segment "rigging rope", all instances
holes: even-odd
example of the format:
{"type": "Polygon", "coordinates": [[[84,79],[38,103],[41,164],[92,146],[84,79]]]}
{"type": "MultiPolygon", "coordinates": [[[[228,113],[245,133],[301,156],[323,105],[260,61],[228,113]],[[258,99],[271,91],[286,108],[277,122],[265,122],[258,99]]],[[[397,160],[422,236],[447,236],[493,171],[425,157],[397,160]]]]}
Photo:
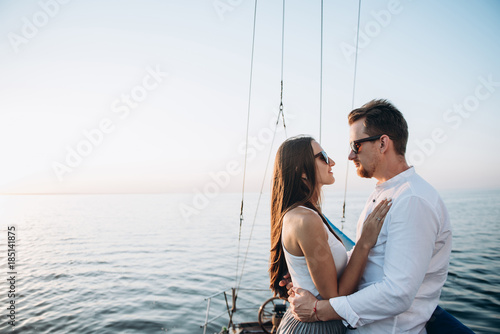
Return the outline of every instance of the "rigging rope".
{"type": "MultiPolygon", "coordinates": [[[[238,279],[238,266],[237,268],[236,279],[238,282],[236,286],[236,296],[240,287],[249,250],[255,224],[256,223],[257,215],[263,191],[270,160],[272,155],[272,150],[274,143],[279,122],[281,116],[285,133],[285,137],[287,137],[283,101],[283,86],[284,42],[284,33],[285,11],[285,0],[283,0],[282,27],[282,39],[281,72],[281,78],[280,101],[279,110],[276,121],[267,161],[265,170],[256,207],[246,251],[243,260],[239,282],[238,279]]],[[[240,234],[238,244],[238,259],[239,257],[241,234],[241,229],[243,218],[243,194],[242,199],[240,215],[240,234]]],[[[252,44],[252,65],[253,63],[253,53],[255,38],[255,21],[257,5],[257,0],[256,2],[254,12],[254,38],[252,44]]],[[[244,170],[246,170],[246,151],[245,154],[245,161],[244,170]]],[[[247,141],[248,139],[248,119],[247,121],[247,141]]],[[[248,147],[248,140],[247,142],[247,149],[248,147]]],[[[245,172],[244,174],[244,178],[245,180],[245,172]]],[[[244,179],[243,183],[245,183],[244,179]]]]}
{"type": "MultiPolygon", "coordinates": [[[[247,248],[243,260],[241,272],[238,281],[239,258],[241,238],[241,229],[244,218],[243,214],[244,210],[244,191],[246,176],[248,146],[249,134],[249,125],[251,105],[254,57],[257,5],[257,0],[255,0],[253,24],[252,46],[251,57],[250,75],[247,116],[246,139],[243,179],[241,207],[240,210],[240,220],[238,246],[236,276],[236,296],[240,287],[250,246],[259,207],[263,192],[267,172],[272,154],[272,150],[274,143],[279,122],[280,116],[282,117],[283,125],[285,132],[285,137],[287,137],[283,103],[283,94],[284,82],[283,78],[284,56],[284,37],[285,15],[285,0],[283,0],[282,26],[281,65],[281,78],[280,101],[279,110],[271,143],[263,179],[261,185],[260,191],[248,241],[247,248]]],[[[321,0],[321,38],[320,91],[320,143],[321,141],[322,96],[323,68],[323,0],[321,0]]],[[[352,110],[354,107],[355,92],[356,86],[357,64],[358,57],[359,35],[361,0],[359,0],[358,12],[355,59],[354,72],[352,104],[352,110]]],[[[348,169],[347,167],[345,185],[342,224],[342,231],[345,218],[345,212],[347,184],[348,169]]]]}
{"type": "MultiPolygon", "coordinates": [[[[355,109],[354,108],[355,94],[356,87],[357,71],[358,55],[360,24],[361,2],[361,0],[359,0],[358,5],[357,29],[356,40],[355,58],[354,69],[353,88],[352,93],[352,97],[351,110],[355,109]]],[[[341,221],[341,232],[343,230],[345,219],[346,198],[347,188],[349,159],[348,158],[347,163],[345,182],[344,196],[343,209],[343,215],[341,221]]],[[[350,148],[349,153],[350,155],[350,148]]]]}
{"type": "Polygon", "coordinates": [[[357,29],[356,42],[355,56],[354,73],[353,84],[352,97],[352,101],[351,108],[354,109],[355,92],[356,88],[357,71],[358,55],[359,40],[360,24],[361,1],[362,0],[359,0],[358,7],[357,29]]]}
{"type": "Polygon", "coordinates": [[[282,19],[282,25],[281,56],[281,90],[280,97],[279,114],[281,114],[284,128],[285,130],[285,137],[287,137],[285,120],[283,106],[283,97],[284,79],[283,81],[284,73],[284,36],[285,28],[284,30],[285,24],[285,0],[283,0],[282,19]]]}
{"type": "Polygon", "coordinates": [[[323,17],[324,19],[323,10],[323,0],[321,0],[321,39],[320,46],[321,44],[320,53],[320,89],[319,87],[320,93],[320,113],[319,122],[320,120],[319,127],[319,142],[321,145],[322,139],[322,117],[323,95],[323,17]]]}
{"type": "MultiPolygon", "coordinates": [[[[274,143],[276,135],[277,128],[279,123],[280,114],[278,114],[272,139],[270,146],[268,157],[264,174],[262,181],[259,195],[252,224],[250,233],[248,241],[247,247],[243,261],[240,278],[236,288],[237,293],[240,287],[243,276],[244,270],[250,247],[250,243],[252,238],[253,233],[255,224],[257,219],[257,215],[262,196],[269,164],[272,154],[273,150],[272,150],[274,143]]],[[[281,116],[284,117],[283,113],[281,116]]]]}
{"type": "Polygon", "coordinates": [[[241,233],[242,223],[244,219],[243,215],[244,207],[245,182],[246,178],[246,171],[248,151],[249,133],[249,126],[251,105],[253,74],[254,57],[255,43],[256,22],[257,6],[257,0],[255,0],[254,9],[253,26],[252,41],[251,54],[250,69],[249,88],[248,99],[247,118],[246,135],[245,150],[244,167],[243,176],[242,195],[240,211],[239,235],[238,240],[237,262],[236,269],[235,284],[238,279],[238,275],[239,259],[240,249],[241,233]]]}

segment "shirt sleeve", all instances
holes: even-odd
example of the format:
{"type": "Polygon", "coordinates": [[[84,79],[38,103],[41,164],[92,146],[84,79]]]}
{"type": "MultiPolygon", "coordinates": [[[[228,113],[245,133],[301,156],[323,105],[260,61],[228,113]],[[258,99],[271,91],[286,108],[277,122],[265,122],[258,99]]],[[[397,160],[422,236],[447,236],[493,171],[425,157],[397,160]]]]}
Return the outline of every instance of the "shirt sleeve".
{"type": "Polygon", "coordinates": [[[383,258],[383,277],[352,295],[330,299],[330,304],[341,317],[354,328],[397,315],[409,309],[424,279],[432,257],[439,227],[439,218],[434,208],[424,199],[414,196],[401,199],[394,205],[386,218],[387,228],[387,237],[385,245],[385,254],[383,258]]]}

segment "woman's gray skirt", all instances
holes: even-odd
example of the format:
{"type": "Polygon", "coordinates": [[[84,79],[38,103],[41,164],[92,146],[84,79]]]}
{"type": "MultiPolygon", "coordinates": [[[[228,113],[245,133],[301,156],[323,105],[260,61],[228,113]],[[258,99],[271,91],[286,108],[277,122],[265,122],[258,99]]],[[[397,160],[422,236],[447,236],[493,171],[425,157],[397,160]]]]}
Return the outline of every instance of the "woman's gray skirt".
{"type": "Polygon", "coordinates": [[[346,332],[346,328],[340,320],[312,322],[301,322],[295,319],[291,312],[289,308],[284,315],[278,328],[277,334],[287,334],[291,333],[306,334],[343,334],[346,332]]]}

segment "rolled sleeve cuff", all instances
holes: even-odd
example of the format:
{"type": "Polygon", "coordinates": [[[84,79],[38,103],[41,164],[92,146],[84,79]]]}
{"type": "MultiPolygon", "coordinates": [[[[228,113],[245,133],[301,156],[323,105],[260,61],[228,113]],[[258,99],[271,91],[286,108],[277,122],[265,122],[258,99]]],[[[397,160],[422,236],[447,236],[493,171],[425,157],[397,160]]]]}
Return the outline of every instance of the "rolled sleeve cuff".
{"type": "Polygon", "coordinates": [[[329,303],[338,315],[344,319],[343,323],[347,327],[355,328],[359,326],[359,321],[360,317],[356,314],[349,304],[346,296],[340,296],[342,297],[337,297],[329,299],[329,303]]]}

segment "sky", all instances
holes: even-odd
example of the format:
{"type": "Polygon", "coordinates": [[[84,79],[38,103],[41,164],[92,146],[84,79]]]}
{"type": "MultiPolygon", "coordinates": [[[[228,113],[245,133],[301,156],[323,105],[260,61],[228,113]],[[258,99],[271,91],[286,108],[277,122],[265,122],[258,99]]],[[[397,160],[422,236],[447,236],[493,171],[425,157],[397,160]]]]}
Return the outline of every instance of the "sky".
{"type": "Polygon", "coordinates": [[[251,95],[249,100],[254,4],[251,0],[117,1],[48,0],[30,1],[0,0],[0,194],[47,193],[151,193],[178,192],[210,194],[229,191],[241,191],[244,174],[248,191],[269,190],[269,176],[276,148],[288,135],[311,134],[337,163],[334,169],[338,189],[343,189],[347,174],[349,190],[373,188],[374,181],[360,179],[347,159],[349,153],[347,115],[350,110],[376,98],[388,98],[403,112],[411,129],[406,158],[421,175],[438,189],[499,188],[500,148],[500,37],[500,2],[493,0],[436,0],[366,1],[361,3],[356,77],[354,73],[358,1],[324,1],[323,66],[321,73],[321,2],[285,1],[284,51],[282,56],[283,1],[259,1],[257,5],[251,95]],[[283,62],[283,98],[286,132],[280,122],[271,146],[279,104],[282,58],[283,62]],[[249,138],[247,168],[244,173],[247,121],[249,138]],[[320,85],[322,72],[322,112],[320,118],[320,85]],[[270,156],[272,161],[266,175],[266,166],[270,156]]]}

